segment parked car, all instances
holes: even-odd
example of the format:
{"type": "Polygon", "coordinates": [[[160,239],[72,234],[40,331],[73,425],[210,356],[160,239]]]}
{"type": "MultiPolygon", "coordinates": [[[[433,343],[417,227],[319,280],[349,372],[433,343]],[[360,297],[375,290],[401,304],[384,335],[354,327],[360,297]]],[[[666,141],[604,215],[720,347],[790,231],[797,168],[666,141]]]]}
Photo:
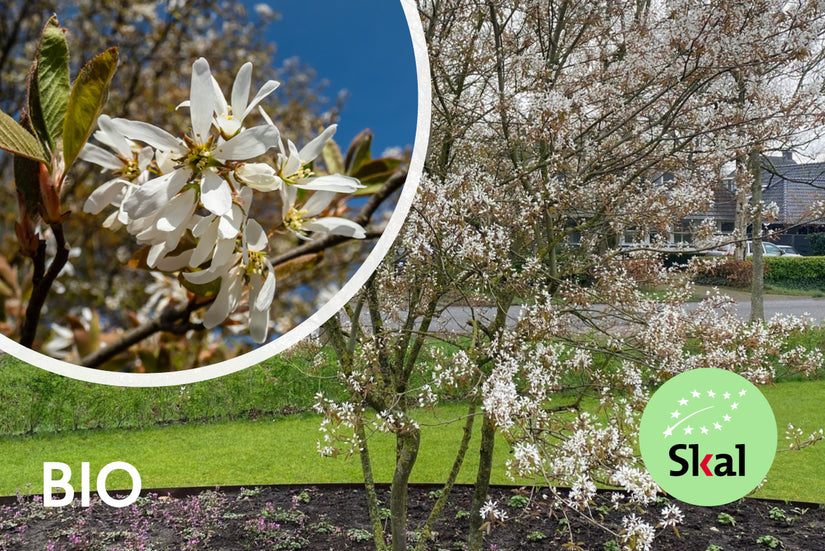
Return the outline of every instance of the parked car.
{"type": "MultiPolygon", "coordinates": [[[[784,256],[802,256],[789,246],[782,246],[792,249],[794,254],[784,252],[779,246],[769,242],[763,241],[762,244],[763,256],[769,256],[773,257],[784,256]]],[[[710,250],[706,253],[710,256],[733,256],[735,249],[735,244],[730,243],[715,249],[710,250]]],[[[746,256],[753,256],[753,241],[746,241],[746,256]]]]}
{"type": "Polygon", "coordinates": [[[782,252],[782,256],[791,257],[798,257],[802,256],[793,246],[789,245],[776,245],[782,252]]]}

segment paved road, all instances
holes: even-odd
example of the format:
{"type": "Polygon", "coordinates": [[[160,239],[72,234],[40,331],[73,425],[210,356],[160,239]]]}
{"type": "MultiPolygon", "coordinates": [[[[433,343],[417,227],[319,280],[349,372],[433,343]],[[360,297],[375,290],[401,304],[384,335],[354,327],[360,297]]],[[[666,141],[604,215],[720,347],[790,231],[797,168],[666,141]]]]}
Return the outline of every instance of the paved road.
{"type": "MultiPolygon", "coordinates": [[[[813,318],[815,322],[821,324],[825,323],[825,298],[818,298],[777,295],[767,295],[764,301],[765,313],[767,320],[778,313],[800,316],[807,315],[813,318]]],[[[451,307],[438,319],[436,330],[451,332],[467,332],[470,328],[471,311],[464,307],[451,307]]],[[[748,319],[750,315],[750,296],[747,292],[725,292],[736,301],[736,310],[741,318],[748,319]]],[[[476,316],[488,319],[492,319],[495,315],[495,308],[478,308],[474,310],[476,316]]],[[[508,318],[511,323],[518,318],[521,306],[512,306],[508,312],[508,318]]],[[[687,308],[695,308],[697,303],[688,303],[687,308]]]]}

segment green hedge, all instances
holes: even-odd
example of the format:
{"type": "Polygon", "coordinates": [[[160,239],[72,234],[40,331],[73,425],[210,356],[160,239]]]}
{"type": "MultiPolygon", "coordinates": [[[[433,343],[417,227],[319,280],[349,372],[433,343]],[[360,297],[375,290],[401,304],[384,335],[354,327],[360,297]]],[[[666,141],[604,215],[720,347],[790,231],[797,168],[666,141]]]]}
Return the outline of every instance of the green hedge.
{"type": "Polygon", "coordinates": [[[787,287],[810,288],[825,288],[825,256],[812,256],[808,257],[764,257],[766,268],[765,282],[787,287]]]}
{"type": "Polygon", "coordinates": [[[306,411],[312,407],[315,393],[322,391],[338,399],[340,390],[335,384],[335,367],[328,357],[320,373],[321,377],[307,375],[306,371],[313,362],[313,355],[299,352],[273,358],[259,365],[222,377],[197,383],[170,387],[117,387],[84,382],[54,374],[26,364],[7,354],[0,357],[0,436],[91,429],[136,428],[161,424],[201,420],[236,419],[265,415],[306,411]]]}

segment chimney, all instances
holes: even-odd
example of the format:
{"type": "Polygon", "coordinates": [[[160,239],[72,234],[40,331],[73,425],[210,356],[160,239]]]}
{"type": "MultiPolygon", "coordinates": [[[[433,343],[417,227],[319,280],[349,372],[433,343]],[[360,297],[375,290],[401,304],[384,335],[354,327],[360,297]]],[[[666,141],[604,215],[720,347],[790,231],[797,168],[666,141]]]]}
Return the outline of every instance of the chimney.
{"type": "Polygon", "coordinates": [[[793,151],[791,150],[783,150],[782,152],[782,156],[783,160],[791,162],[793,162],[793,151]]]}

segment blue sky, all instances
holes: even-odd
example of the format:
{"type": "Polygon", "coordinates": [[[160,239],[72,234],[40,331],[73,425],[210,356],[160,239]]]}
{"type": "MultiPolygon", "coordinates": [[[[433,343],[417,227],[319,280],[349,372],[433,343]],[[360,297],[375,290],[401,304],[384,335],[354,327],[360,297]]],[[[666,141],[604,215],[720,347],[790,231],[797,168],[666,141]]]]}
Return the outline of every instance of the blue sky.
{"type": "Polygon", "coordinates": [[[263,2],[281,15],[281,19],[272,23],[267,30],[267,38],[277,45],[275,64],[280,65],[284,59],[296,56],[314,68],[320,77],[328,81],[327,95],[332,101],[340,89],[348,91],[336,140],[344,149],[353,137],[365,127],[374,131],[373,154],[379,156],[386,147],[413,145],[417,110],[417,83],[413,50],[408,26],[399,0],[244,0],[251,7],[263,2]]]}

